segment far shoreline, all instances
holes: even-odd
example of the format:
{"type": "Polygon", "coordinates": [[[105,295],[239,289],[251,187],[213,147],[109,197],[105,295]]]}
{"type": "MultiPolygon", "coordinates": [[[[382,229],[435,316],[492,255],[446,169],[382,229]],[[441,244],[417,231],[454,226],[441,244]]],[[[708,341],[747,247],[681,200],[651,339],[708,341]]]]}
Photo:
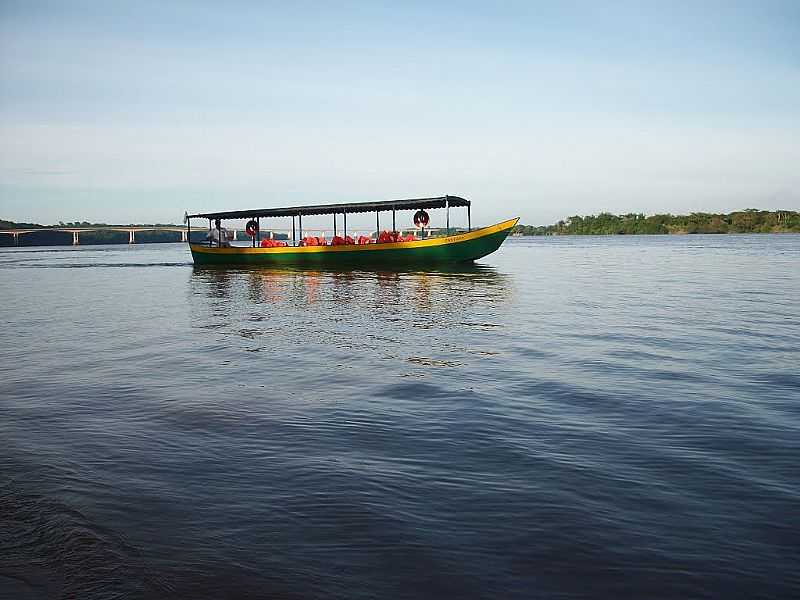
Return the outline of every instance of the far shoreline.
{"type": "Polygon", "coordinates": [[[579,235],[681,235],[704,234],[800,233],[800,212],[787,210],[770,211],[755,209],[747,209],[730,213],[692,213],[687,215],[658,214],[647,216],[642,213],[631,213],[620,215],[606,213],[584,216],[573,216],[552,225],[542,226],[517,225],[511,235],[518,236],[579,235]]]}
{"type": "MultiPolygon", "coordinates": [[[[516,224],[510,238],[531,237],[665,235],[681,236],[699,235],[800,234],[800,212],[791,210],[770,211],[750,208],[729,213],[693,213],[686,215],[632,213],[617,215],[605,212],[594,215],[569,217],[554,224],[539,226],[516,224]]],[[[169,224],[141,225],[108,225],[104,223],[74,222],[55,225],[43,225],[35,223],[23,223],[0,219],[0,247],[61,247],[74,245],[87,246],[174,243],[185,243],[190,234],[192,242],[204,242],[207,231],[200,229],[189,233],[181,226],[169,224]],[[82,232],[79,244],[75,244],[71,234],[55,229],[100,227],[108,230],[82,232]],[[135,241],[125,232],[107,229],[151,228],[137,233],[135,241]],[[13,230],[27,230],[24,236],[15,234],[13,230]]]]}

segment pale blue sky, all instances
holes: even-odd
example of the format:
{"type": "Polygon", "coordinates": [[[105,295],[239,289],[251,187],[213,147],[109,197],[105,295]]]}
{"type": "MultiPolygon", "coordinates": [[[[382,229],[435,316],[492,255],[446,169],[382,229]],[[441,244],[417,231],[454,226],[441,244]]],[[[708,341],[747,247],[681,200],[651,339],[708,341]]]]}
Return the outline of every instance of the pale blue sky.
{"type": "Polygon", "coordinates": [[[46,222],[80,219],[114,222],[178,221],[186,208],[191,211],[455,194],[474,200],[474,221],[485,223],[520,214],[526,223],[548,223],[568,215],[600,212],[725,211],[749,207],[800,209],[800,2],[297,2],[49,2],[0,0],[0,218],[46,222]]]}

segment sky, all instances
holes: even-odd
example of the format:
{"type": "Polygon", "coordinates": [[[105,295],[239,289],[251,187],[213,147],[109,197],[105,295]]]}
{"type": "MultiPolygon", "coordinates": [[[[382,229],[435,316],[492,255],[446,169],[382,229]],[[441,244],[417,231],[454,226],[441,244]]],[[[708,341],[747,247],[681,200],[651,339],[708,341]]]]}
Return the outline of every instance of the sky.
{"type": "Polygon", "coordinates": [[[471,198],[473,223],[487,224],[518,215],[528,224],[547,224],[575,214],[730,211],[749,207],[800,210],[800,1],[762,1],[452,2],[331,2],[84,1],[0,0],[0,218],[22,221],[179,222],[185,212],[450,195],[471,198]]]}

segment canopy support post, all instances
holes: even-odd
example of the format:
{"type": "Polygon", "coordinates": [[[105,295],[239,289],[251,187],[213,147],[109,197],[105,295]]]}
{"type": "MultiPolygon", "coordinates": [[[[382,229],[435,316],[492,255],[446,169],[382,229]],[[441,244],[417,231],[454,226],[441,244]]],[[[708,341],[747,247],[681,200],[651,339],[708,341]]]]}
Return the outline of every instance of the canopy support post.
{"type": "Polygon", "coordinates": [[[213,231],[212,226],[212,221],[210,217],[209,220],[209,236],[208,241],[209,247],[213,247],[213,234],[212,236],[213,231]]]}
{"type": "Polygon", "coordinates": [[[346,239],[347,233],[346,234],[347,229],[347,222],[346,218],[347,214],[345,210],[343,213],[343,237],[345,237],[346,239]]]}
{"type": "Polygon", "coordinates": [[[376,241],[378,237],[380,233],[380,232],[379,211],[376,211],[376,241]]]}
{"type": "Polygon", "coordinates": [[[470,211],[471,207],[471,204],[467,204],[468,227],[468,231],[471,231],[471,215],[470,211]]]}
{"type": "Polygon", "coordinates": [[[191,219],[187,217],[187,231],[186,233],[187,241],[190,245],[191,244],[191,240],[190,236],[191,232],[191,219]]]}
{"type": "Polygon", "coordinates": [[[395,210],[393,206],[392,213],[392,231],[393,233],[396,232],[395,214],[395,210]]]}
{"type": "Polygon", "coordinates": [[[260,217],[257,217],[256,220],[257,225],[256,236],[254,243],[254,246],[260,246],[260,217]]]}
{"type": "Polygon", "coordinates": [[[295,223],[295,216],[292,216],[292,243],[295,247],[296,246],[296,242],[295,223]]]}
{"type": "Polygon", "coordinates": [[[333,216],[333,232],[334,238],[337,234],[337,223],[336,214],[334,211],[333,216]]]}
{"type": "Polygon", "coordinates": [[[449,196],[445,196],[446,204],[446,235],[449,235],[450,233],[449,206],[449,196]]]}
{"type": "Polygon", "coordinates": [[[299,234],[298,238],[302,240],[302,213],[299,213],[298,217],[299,225],[299,234]]]}

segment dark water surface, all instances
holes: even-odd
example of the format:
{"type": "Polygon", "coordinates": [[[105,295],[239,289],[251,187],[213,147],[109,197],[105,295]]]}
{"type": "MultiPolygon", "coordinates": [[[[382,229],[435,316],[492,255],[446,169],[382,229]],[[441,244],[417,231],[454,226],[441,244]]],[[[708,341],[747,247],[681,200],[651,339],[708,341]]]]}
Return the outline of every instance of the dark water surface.
{"type": "Polygon", "coordinates": [[[184,244],[0,250],[0,323],[0,598],[134,598],[788,598],[800,595],[800,235],[720,236],[514,239],[476,268],[449,272],[306,272],[255,270],[194,270],[184,244]]]}

